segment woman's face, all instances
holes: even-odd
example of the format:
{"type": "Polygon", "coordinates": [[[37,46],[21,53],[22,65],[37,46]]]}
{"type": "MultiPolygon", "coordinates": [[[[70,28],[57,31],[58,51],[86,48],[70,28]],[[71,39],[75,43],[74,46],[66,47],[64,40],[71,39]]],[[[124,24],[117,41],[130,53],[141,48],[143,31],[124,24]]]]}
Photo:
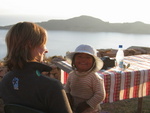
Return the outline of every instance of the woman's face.
{"type": "Polygon", "coordinates": [[[77,69],[77,71],[81,72],[85,72],[89,70],[89,68],[90,70],[93,65],[94,60],[92,56],[88,54],[83,53],[79,53],[75,55],[74,63],[77,69]]]}
{"type": "Polygon", "coordinates": [[[47,54],[48,52],[46,45],[41,45],[43,46],[39,46],[34,49],[33,49],[32,53],[31,53],[34,59],[34,61],[41,62],[43,62],[43,60],[46,52],[47,54]]]}

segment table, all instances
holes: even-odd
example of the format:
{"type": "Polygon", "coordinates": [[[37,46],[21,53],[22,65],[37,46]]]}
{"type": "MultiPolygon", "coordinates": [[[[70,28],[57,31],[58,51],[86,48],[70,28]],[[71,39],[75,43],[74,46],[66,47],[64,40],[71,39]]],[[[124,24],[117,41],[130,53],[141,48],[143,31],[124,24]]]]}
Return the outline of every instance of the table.
{"type": "MultiPolygon", "coordinates": [[[[98,71],[98,73],[104,80],[105,87],[106,93],[106,97],[103,103],[109,103],[121,100],[135,98],[139,98],[139,102],[142,100],[142,97],[150,95],[150,55],[148,54],[145,54],[141,55],[127,56],[124,58],[124,62],[126,63],[130,63],[130,67],[124,71],[120,72],[120,73],[115,70],[115,67],[111,68],[107,70],[102,70],[98,71]]],[[[62,78],[62,83],[64,83],[65,84],[67,79],[68,73],[72,70],[70,65],[66,62],[64,61],[62,61],[57,63],[57,66],[61,68],[64,72],[62,78]]],[[[143,105],[139,103],[139,107],[137,108],[139,108],[143,105]]],[[[140,111],[138,112],[140,113],[140,111]]]]}
{"type": "Polygon", "coordinates": [[[133,98],[138,98],[143,97],[149,95],[150,95],[150,55],[137,55],[135,56],[131,56],[125,57],[124,62],[129,63],[130,63],[130,67],[124,71],[120,73],[116,72],[115,69],[115,68],[108,69],[110,70],[100,71],[98,72],[100,76],[102,76],[104,79],[105,88],[106,92],[106,97],[104,101],[104,103],[117,101],[120,100],[128,99],[133,98]]]}

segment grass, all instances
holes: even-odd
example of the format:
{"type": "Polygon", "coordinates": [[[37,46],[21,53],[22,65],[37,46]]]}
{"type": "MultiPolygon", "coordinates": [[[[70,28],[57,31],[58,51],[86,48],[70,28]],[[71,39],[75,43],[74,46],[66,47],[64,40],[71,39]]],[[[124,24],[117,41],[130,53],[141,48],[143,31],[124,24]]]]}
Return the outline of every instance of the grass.
{"type": "MultiPolygon", "coordinates": [[[[134,99],[129,99],[115,102],[111,103],[106,103],[101,105],[103,113],[105,110],[106,112],[107,113],[140,113],[139,111],[138,110],[138,99],[136,98],[134,99]]],[[[146,113],[150,113],[150,106],[149,108],[150,102],[150,96],[147,96],[143,98],[142,105],[143,103],[142,107],[142,111],[141,113],[146,113]]]]}

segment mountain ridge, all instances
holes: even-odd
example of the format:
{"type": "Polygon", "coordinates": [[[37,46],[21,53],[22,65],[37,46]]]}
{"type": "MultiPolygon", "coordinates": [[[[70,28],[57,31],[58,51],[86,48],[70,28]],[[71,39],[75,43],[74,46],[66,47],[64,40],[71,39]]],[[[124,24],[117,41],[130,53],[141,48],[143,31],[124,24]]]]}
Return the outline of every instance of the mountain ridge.
{"type": "MultiPolygon", "coordinates": [[[[138,21],[131,23],[111,23],[103,21],[100,19],[94,17],[83,15],[81,16],[72,18],[64,20],[63,19],[55,20],[55,19],[42,22],[37,22],[35,23],[43,27],[47,30],[52,30],[69,31],[76,31],[93,32],[113,32],[137,34],[150,34],[150,24],[146,24],[142,22],[138,21]]],[[[8,29],[13,25],[9,25],[7,26],[0,26],[0,29],[8,29]]]]}

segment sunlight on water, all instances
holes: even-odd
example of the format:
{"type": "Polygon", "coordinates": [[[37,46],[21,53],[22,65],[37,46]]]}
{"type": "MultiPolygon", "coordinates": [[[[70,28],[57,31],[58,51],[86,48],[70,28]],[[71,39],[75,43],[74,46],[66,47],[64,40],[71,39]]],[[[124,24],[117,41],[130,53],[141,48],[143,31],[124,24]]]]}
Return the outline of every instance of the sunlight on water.
{"type": "MultiPolygon", "coordinates": [[[[83,44],[89,44],[96,48],[97,49],[108,49],[110,48],[117,49],[119,44],[122,44],[124,49],[125,49],[131,46],[141,46],[150,47],[150,35],[142,35],[130,34],[114,33],[96,32],[79,32],[61,31],[48,31],[48,38],[47,47],[49,51],[47,54],[47,56],[61,55],[63,56],[65,55],[67,51],[74,51],[74,50],[78,45],[83,44]]],[[[7,32],[7,30],[0,30],[0,59],[2,59],[6,54],[6,45],[4,39],[5,41],[5,36],[7,32]]]]}

